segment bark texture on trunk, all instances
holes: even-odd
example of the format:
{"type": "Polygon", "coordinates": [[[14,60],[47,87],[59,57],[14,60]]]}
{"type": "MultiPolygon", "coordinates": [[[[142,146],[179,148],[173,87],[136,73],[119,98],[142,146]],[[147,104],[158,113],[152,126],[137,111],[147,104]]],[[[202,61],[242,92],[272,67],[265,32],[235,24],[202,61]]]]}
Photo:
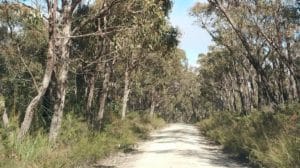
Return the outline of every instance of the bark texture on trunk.
{"type": "Polygon", "coordinates": [[[92,109],[93,98],[94,100],[95,84],[95,74],[92,74],[90,78],[88,80],[88,93],[87,98],[86,113],[86,118],[89,123],[93,123],[92,122],[93,113],[91,107],[92,109]]]}
{"type": "Polygon", "coordinates": [[[102,91],[99,97],[99,108],[97,118],[97,127],[100,129],[102,125],[102,122],[105,110],[105,105],[109,88],[109,84],[110,80],[111,71],[108,63],[106,63],[105,68],[106,73],[105,71],[105,73],[103,82],[102,87],[102,91]]]}
{"type": "Polygon", "coordinates": [[[126,116],[127,104],[130,91],[129,85],[130,85],[129,73],[129,69],[127,66],[125,72],[124,85],[124,89],[123,98],[122,107],[121,116],[122,120],[124,120],[126,116]]]}
{"type": "Polygon", "coordinates": [[[153,118],[154,117],[154,113],[156,104],[155,99],[155,87],[153,87],[151,93],[152,91],[151,102],[150,113],[150,117],[153,118]]]}
{"type": "Polygon", "coordinates": [[[3,117],[2,115],[3,124],[4,128],[7,128],[9,126],[9,122],[8,115],[5,107],[3,110],[3,117]]]}
{"type": "Polygon", "coordinates": [[[0,93],[0,114],[2,114],[2,119],[4,128],[7,128],[9,125],[9,121],[5,105],[5,100],[4,96],[0,93]]]}
{"type": "Polygon", "coordinates": [[[151,103],[150,112],[150,117],[153,118],[154,116],[155,107],[156,105],[154,101],[151,103]]]}
{"type": "Polygon", "coordinates": [[[59,131],[61,127],[61,124],[63,116],[63,112],[65,104],[66,91],[67,85],[67,79],[69,67],[69,48],[70,44],[71,28],[71,4],[70,2],[66,2],[63,7],[63,13],[61,25],[61,31],[62,29],[60,43],[61,45],[59,46],[60,50],[60,55],[56,70],[57,71],[56,75],[57,83],[57,89],[56,93],[57,99],[54,104],[54,113],[52,117],[49,135],[49,139],[51,142],[55,142],[59,134],[59,131]]]}

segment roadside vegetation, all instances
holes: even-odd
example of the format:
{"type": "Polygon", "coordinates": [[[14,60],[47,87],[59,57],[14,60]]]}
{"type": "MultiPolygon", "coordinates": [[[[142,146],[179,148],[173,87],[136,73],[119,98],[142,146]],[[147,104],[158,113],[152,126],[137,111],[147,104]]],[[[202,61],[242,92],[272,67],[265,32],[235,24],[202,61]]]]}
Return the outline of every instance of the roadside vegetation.
{"type": "Polygon", "coordinates": [[[199,66],[197,76],[198,89],[197,97],[201,120],[199,125],[203,133],[213,140],[224,146],[224,150],[236,157],[248,160],[251,164],[257,167],[284,168],[300,167],[300,151],[300,113],[300,62],[299,9],[300,5],[298,1],[234,1],[208,0],[208,3],[196,3],[190,14],[196,18],[196,22],[210,34],[215,44],[210,47],[208,53],[199,55],[199,66]]]}
{"type": "Polygon", "coordinates": [[[127,119],[123,120],[115,118],[111,123],[106,125],[101,132],[98,133],[90,130],[87,124],[81,119],[71,114],[66,115],[62,127],[62,131],[59,140],[54,144],[49,141],[46,133],[42,130],[34,132],[34,134],[28,136],[21,142],[17,140],[17,131],[11,132],[10,130],[15,126],[11,126],[6,130],[1,130],[0,154],[0,167],[9,168],[15,167],[22,168],[43,167],[47,168],[62,167],[79,167],[85,165],[91,165],[100,159],[118,151],[123,151],[125,152],[134,150],[134,145],[140,140],[147,138],[150,132],[154,129],[161,128],[165,123],[162,119],[156,118],[150,118],[146,116],[142,117],[136,113],[129,113],[127,119]]]}
{"type": "Polygon", "coordinates": [[[210,118],[202,121],[198,123],[203,134],[207,136],[212,140],[222,145],[223,145],[224,151],[229,153],[234,157],[243,160],[248,160],[250,164],[256,167],[270,167],[283,168],[296,167],[300,165],[300,131],[300,104],[291,104],[286,106],[282,106],[274,112],[266,111],[255,111],[246,116],[241,116],[235,113],[227,112],[212,114],[210,118]]]}
{"type": "Polygon", "coordinates": [[[173,110],[178,101],[175,94],[182,94],[182,79],[187,71],[186,66],[182,64],[186,59],[184,52],[177,48],[179,34],[178,30],[169,23],[168,15],[172,6],[172,2],[168,0],[97,0],[93,1],[73,0],[54,0],[38,1],[0,0],[0,153],[0,167],[14,168],[21,167],[75,167],[85,164],[91,164],[113,152],[120,150],[130,151],[134,143],[141,139],[147,138],[149,131],[162,126],[165,121],[177,120],[181,116],[173,110]]]}
{"type": "Polygon", "coordinates": [[[205,54],[199,54],[198,68],[189,66],[184,50],[178,48],[180,32],[170,24],[169,16],[172,6],[172,0],[54,0],[38,1],[0,0],[0,153],[0,167],[73,167],[87,163],[92,163],[114,151],[121,150],[128,151],[139,138],[146,138],[150,130],[162,126],[164,122],[200,122],[200,126],[206,135],[223,145],[225,150],[238,157],[245,158],[258,167],[299,167],[299,113],[300,91],[300,64],[299,1],[269,0],[252,1],[232,0],[209,0],[205,3],[197,2],[190,12],[198,24],[210,34],[214,43],[205,54]]]}

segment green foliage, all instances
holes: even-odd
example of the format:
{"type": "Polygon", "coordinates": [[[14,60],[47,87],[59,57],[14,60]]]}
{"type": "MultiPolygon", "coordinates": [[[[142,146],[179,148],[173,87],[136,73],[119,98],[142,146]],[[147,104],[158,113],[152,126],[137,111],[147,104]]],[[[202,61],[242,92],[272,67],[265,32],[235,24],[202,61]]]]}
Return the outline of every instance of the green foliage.
{"type": "Polygon", "coordinates": [[[296,167],[300,165],[300,152],[299,148],[300,144],[299,130],[300,120],[300,112],[299,104],[291,104],[286,106],[282,106],[279,110],[274,113],[259,111],[254,112],[247,116],[242,117],[233,113],[227,112],[219,113],[211,116],[210,118],[200,122],[199,125],[204,134],[208,136],[213,140],[223,145],[225,151],[233,154],[233,156],[249,160],[254,165],[261,167],[276,167],[281,168],[296,167]]]}
{"type": "Polygon", "coordinates": [[[106,125],[103,131],[99,133],[96,133],[90,130],[87,124],[73,114],[68,114],[63,122],[61,135],[59,140],[55,145],[48,142],[47,134],[39,132],[34,135],[28,136],[21,142],[17,140],[17,132],[12,129],[0,129],[1,140],[0,143],[0,167],[14,168],[15,167],[25,168],[30,167],[74,167],[88,163],[94,162],[101,158],[107,156],[111,153],[120,150],[125,151],[129,151],[140,138],[148,137],[150,130],[164,126],[163,120],[156,118],[141,117],[138,113],[129,113],[128,119],[125,120],[115,119],[110,124],[106,125]]]}
{"type": "Polygon", "coordinates": [[[33,167],[39,162],[46,159],[47,158],[45,154],[50,153],[50,146],[48,142],[48,138],[44,134],[39,132],[36,136],[32,137],[27,137],[21,142],[17,140],[17,134],[16,130],[11,132],[1,132],[1,139],[0,150],[2,154],[0,157],[2,161],[0,163],[0,167],[25,167],[29,165],[33,167]]]}

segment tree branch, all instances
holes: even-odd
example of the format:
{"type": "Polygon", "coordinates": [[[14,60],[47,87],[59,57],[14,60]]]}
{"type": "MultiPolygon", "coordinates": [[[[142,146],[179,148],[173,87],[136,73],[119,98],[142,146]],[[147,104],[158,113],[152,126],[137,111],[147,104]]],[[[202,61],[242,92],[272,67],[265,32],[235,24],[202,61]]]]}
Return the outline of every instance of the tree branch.
{"type": "Polygon", "coordinates": [[[89,22],[97,18],[101,17],[107,13],[111,8],[120,2],[122,1],[120,0],[113,0],[110,4],[106,6],[102,9],[96,14],[92,16],[87,18],[81,22],[79,26],[78,26],[73,29],[71,34],[74,34],[81,28],[89,22]]]}

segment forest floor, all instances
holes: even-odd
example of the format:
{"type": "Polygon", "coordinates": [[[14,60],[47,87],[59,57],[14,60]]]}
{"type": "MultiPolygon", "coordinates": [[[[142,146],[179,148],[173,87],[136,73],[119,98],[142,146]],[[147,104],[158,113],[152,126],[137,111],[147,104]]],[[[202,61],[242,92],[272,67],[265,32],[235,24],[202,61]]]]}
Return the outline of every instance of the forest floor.
{"type": "Polygon", "coordinates": [[[222,151],[220,146],[216,146],[199,134],[199,129],[195,126],[184,124],[170,124],[163,129],[155,131],[151,134],[150,141],[142,142],[138,145],[137,149],[132,152],[126,153],[118,153],[118,154],[105,159],[92,166],[98,168],[245,168],[248,167],[231,159],[225,154],[222,151]]]}

